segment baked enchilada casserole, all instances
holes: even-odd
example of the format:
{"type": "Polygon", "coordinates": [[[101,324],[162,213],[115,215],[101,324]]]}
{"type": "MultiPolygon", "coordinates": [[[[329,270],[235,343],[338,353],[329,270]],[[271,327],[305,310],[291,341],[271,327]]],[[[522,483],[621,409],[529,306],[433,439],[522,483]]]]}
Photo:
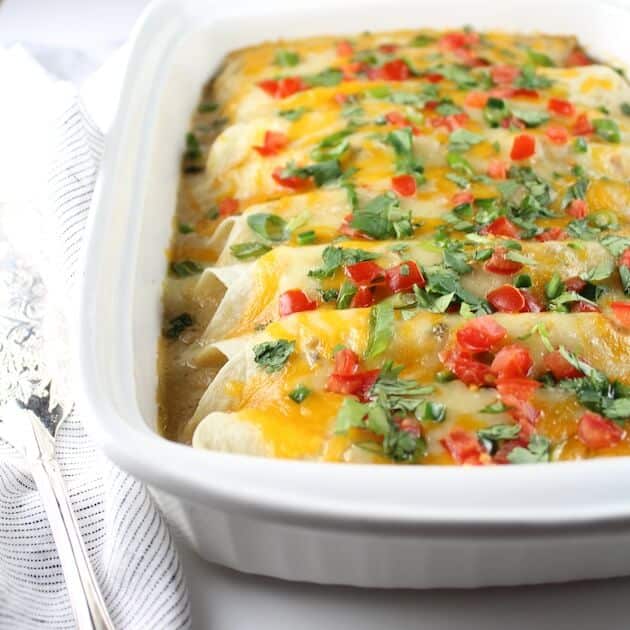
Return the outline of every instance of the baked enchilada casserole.
{"type": "Polygon", "coordinates": [[[338,462],[417,464],[519,464],[630,454],[630,148],[630,90],[622,70],[593,61],[573,37],[478,32],[467,27],[460,30],[366,33],[350,38],[322,37],[264,44],[232,53],[205,89],[188,134],[164,296],[164,327],[159,352],[161,430],[166,437],[198,448],[269,457],[338,462]]]}

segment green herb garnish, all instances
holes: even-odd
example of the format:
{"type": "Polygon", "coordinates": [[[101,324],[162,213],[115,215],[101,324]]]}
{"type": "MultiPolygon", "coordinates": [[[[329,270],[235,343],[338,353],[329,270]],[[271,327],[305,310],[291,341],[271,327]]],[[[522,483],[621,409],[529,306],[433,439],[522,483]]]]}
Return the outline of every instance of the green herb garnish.
{"type": "Polygon", "coordinates": [[[265,342],[253,346],[254,358],[255,363],[262,369],[268,373],[273,373],[282,369],[293,352],[296,342],[283,339],[265,342]]]}

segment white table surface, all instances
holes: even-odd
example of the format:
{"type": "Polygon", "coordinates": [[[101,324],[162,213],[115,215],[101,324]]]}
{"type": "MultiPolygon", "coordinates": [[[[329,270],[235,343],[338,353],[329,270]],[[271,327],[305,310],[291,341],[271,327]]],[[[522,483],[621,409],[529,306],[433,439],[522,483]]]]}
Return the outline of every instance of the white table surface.
{"type": "MultiPolygon", "coordinates": [[[[230,630],[285,630],[346,630],[354,625],[361,630],[390,628],[397,630],[417,629],[426,630],[588,630],[592,629],[627,630],[630,624],[626,598],[630,598],[630,578],[559,585],[544,585],[532,587],[428,591],[359,589],[291,583],[240,573],[204,562],[188,549],[182,547],[181,554],[191,593],[195,629],[230,630]]],[[[79,82],[97,67],[108,54],[125,40],[134,21],[148,0],[0,0],[0,46],[16,42],[23,42],[46,67],[64,78],[79,82]]]]}

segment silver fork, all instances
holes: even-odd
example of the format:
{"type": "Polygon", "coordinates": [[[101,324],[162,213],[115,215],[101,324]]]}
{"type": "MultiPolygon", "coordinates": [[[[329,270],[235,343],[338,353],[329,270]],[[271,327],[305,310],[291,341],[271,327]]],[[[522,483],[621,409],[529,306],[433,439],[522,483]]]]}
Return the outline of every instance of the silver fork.
{"type": "Polygon", "coordinates": [[[55,434],[66,416],[58,403],[50,409],[50,382],[41,396],[33,393],[27,401],[16,401],[5,406],[0,417],[0,436],[21,452],[29,466],[42,500],[57,548],[68,590],[71,604],[77,627],[81,630],[115,630],[91,565],[55,454],[55,434]]]}
{"type": "MultiPolygon", "coordinates": [[[[34,478],[48,518],[66,582],[70,600],[77,626],[81,630],[114,630],[113,626],[92,568],[55,454],[55,437],[60,426],[72,408],[71,398],[62,384],[56,392],[51,386],[50,373],[43,364],[44,345],[41,333],[44,288],[41,278],[8,247],[0,221],[0,438],[12,445],[17,455],[15,463],[19,466],[27,465],[34,478]],[[59,398],[69,402],[58,403],[59,398]]],[[[4,208],[0,202],[0,219],[4,208]]]]}

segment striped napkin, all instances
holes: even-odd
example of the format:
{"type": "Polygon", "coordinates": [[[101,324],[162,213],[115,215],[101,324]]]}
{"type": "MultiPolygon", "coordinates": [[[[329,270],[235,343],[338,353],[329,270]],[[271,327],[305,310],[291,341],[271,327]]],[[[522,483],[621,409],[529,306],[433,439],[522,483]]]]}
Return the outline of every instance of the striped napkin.
{"type": "MultiPolygon", "coordinates": [[[[13,167],[0,190],[0,214],[10,245],[0,230],[0,403],[31,390],[33,384],[42,389],[52,375],[55,388],[50,395],[71,413],[57,435],[57,453],[83,537],[116,629],[177,629],[190,627],[190,606],[182,569],[168,527],[146,488],[103,458],[83,429],[80,409],[74,408],[67,341],[73,327],[68,325],[84,229],[103,146],[103,135],[90,118],[72,87],[54,81],[23,51],[0,51],[0,80],[7,88],[9,106],[0,103],[0,121],[10,119],[12,128],[0,129],[4,144],[0,149],[0,170],[13,167]],[[40,165],[48,171],[49,187],[42,186],[44,174],[39,172],[40,165]],[[40,116],[32,118],[33,98],[40,116]],[[10,147],[12,134],[18,142],[10,147]]],[[[0,629],[74,628],[74,621],[53,538],[36,487],[18,454],[0,439],[0,629]]],[[[116,98],[106,89],[102,98],[116,98]]]]}

